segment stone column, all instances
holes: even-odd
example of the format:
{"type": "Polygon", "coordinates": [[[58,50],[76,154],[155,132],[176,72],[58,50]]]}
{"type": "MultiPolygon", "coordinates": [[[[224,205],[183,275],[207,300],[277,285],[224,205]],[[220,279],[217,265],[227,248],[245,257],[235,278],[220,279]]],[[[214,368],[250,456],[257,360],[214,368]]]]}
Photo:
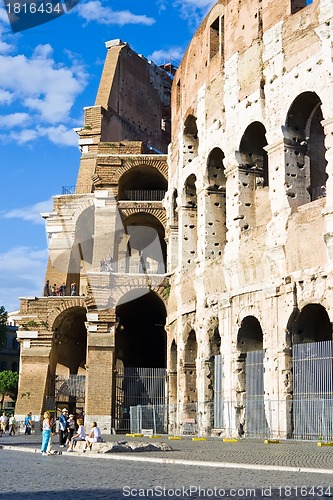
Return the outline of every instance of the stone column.
{"type": "Polygon", "coordinates": [[[17,420],[23,420],[26,414],[31,411],[33,416],[40,418],[46,409],[46,399],[48,388],[48,380],[50,365],[50,359],[51,345],[45,346],[41,346],[33,345],[33,339],[38,337],[38,331],[22,331],[18,331],[17,337],[20,343],[21,354],[20,355],[20,376],[19,387],[15,410],[15,416],[17,420]]]}
{"type": "Polygon", "coordinates": [[[119,225],[119,217],[117,217],[117,203],[113,195],[112,191],[104,190],[97,190],[95,193],[95,226],[94,245],[93,266],[93,270],[100,271],[100,266],[101,260],[109,256],[109,255],[113,257],[115,253],[115,236],[116,230],[122,228],[117,228],[117,222],[119,225]]]}
{"type": "Polygon", "coordinates": [[[115,350],[115,341],[116,319],[114,314],[104,311],[99,311],[95,313],[87,313],[87,319],[88,323],[87,332],[87,356],[86,403],[85,408],[87,429],[89,429],[92,421],[96,421],[103,432],[111,432],[112,425],[113,389],[114,384],[115,350]]]}
{"type": "Polygon", "coordinates": [[[272,219],[267,226],[266,239],[266,245],[267,249],[266,256],[270,264],[272,274],[272,278],[286,275],[285,245],[287,238],[287,227],[288,219],[291,213],[291,209],[285,189],[286,178],[285,173],[285,147],[283,138],[263,148],[268,152],[269,175],[270,179],[269,189],[269,193],[271,204],[272,219]]]}
{"type": "Polygon", "coordinates": [[[324,128],[325,136],[325,141],[326,153],[325,157],[327,161],[326,173],[328,174],[328,178],[326,184],[326,206],[323,211],[323,214],[325,218],[326,230],[324,237],[327,249],[328,258],[332,263],[333,259],[333,190],[333,118],[321,122],[324,128]]]}

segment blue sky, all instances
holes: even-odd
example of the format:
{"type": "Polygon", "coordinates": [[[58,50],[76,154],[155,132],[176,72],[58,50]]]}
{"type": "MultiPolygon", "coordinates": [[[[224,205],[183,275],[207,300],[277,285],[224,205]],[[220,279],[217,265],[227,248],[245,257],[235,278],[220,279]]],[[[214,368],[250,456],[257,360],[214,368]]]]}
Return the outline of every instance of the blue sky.
{"type": "Polygon", "coordinates": [[[127,42],[135,51],[160,64],[170,60],[170,56],[179,61],[197,27],[215,1],[211,0],[138,1],[130,0],[82,0],[71,12],[41,26],[13,34],[4,7],[0,7],[0,160],[2,188],[0,202],[0,303],[10,312],[19,308],[19,297],[40,295],[43,287],[47,257],[47,243],[44,222],[39,214],[51,208],[51,197],[62,192],[62,186],[74,185],[79,165],[80,154],[74,129],[83,125],[83,107],[94,103],[106,53],[105,42],[117,38],[127,42]]]}

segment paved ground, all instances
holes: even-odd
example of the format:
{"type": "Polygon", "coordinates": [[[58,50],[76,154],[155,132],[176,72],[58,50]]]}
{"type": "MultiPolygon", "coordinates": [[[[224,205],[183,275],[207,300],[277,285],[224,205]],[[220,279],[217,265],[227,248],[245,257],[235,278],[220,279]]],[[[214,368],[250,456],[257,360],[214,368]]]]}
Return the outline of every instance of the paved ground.
{"type": "MultiPolygon", "coordinates": [[[[109,441],[125,440],[129,441],[136,440],[155,443],[159,441],[167,442],[174,450],[167,452],[145,452],[117,453],[98,455],[88,452],[84,455],[91,458],[102,457],[106,459],[145,461],[160,463],[172,463],[218,467],[247,469],[278,470],[313,472],[333,475],[333,447],[325,446],[318,447],[316,441],[311,442],[299,441],[282,441],[278,444],[264,444],[263,440],[256,440],[244,439],[234,443],[225,443],[221,438],[209,438],[205,441],[192,441],[192,437],[185,437],[180,441],[167,440],[167,436],[157,439],[127,437],[123,435],[104,435],[104,440],[109,441]]],[[[27,451],[40,453],[41,435],[26,436],[20,435],[13,437],[7,434],[0,438],[0,447],[14,451],[27,451]]],[[[60,450],[57,440],[57,436],[54,436],[53,450],[60,450]]],[[[79,456],[78,452],[68,455],[79,456]]]]}

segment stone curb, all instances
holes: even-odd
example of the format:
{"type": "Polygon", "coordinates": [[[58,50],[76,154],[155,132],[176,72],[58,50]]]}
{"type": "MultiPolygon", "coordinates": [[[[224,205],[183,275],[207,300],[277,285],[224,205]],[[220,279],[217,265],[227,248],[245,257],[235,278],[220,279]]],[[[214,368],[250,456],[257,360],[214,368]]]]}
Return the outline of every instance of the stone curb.
{"type": "MultiPolygon", "coordinates": [[[[240,463],[217,462],[209,461],[200,461],[181,459],[160,458],[152,457],[131,456],[122,454],[118,457],[116,454],[106,453],[101,454],[88,452],[84,453],[78,452],[70,453],[64,452],[62,456],[70,457],[75,456],[79,457],[117,460],[121,460],[167,464],[183,465],[203,467],[224,468],[235,468],[240,469],[257,470],[260,466],[260,470],[273,471],[307,473],[307,474],[312,473],[318,474],[333,475],[333,469],[311,468],[304,467],[269,465],[264,465],[240,463]]],[[[40,449],[14,446],[16,447],[4,445],[1,448],[5,450],[27,452],[34,453],[40,455],[40,449]]]]}

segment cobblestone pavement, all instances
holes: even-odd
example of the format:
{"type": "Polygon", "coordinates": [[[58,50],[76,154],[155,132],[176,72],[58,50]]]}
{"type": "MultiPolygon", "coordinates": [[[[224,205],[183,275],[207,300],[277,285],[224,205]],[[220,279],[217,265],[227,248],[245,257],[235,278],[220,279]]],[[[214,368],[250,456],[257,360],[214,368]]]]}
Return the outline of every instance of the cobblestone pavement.
{"type": "MultiPolygon", "coordinates": [[[[204,441],[192,441],[191,437],[185,437],[179,441],[168,440],[166,436],[156,439],[127,437],[123,435],[106,435],[102,437],[107,441],[136,440],[155,443],[159,441],[166,442],[172,447],[173,451],[165,452],[134,452],[122,454],[117,453],[101,455],[105,458],[120,458],[124,460],[132,459],[155,461],[160,460],[189,463],[202,462],[212,466],[221,463],[225,466],[236,464],[243,468],[248,465],[254,467],[259,466],[269,468],[293,468],[319,471],[333,474],[333,447],[327,446],[318,447],[316,441],[309,442],[301,441],[282,441],[278,444],[264,444],[263,440],[256,440],[244,439],[234,443],[226,443],[220,438],[208,438],[204,441]]],[[[10,446],[13,450],[35,450],[39,452],[41,439],[41,435],[33,435],[29,436],[19,435],[14,437],[6,435],[0,438],[0,445],[6,448],[10,446]]],[[[60,450],[57,440],[57,436],[54,436],[53,450],[60,450]]],[[[95,457],[98,455],[87,452],[86,456],[95,457]]],[[[74,452],[72,456],[78,456],[74,452]]]]}
{"type": "Polygon", "coordinates": [[[122,460],[109,460],[99,454],[91,458],[85,455],[67,454],[42,457],[40,453],[23,452],[20,446],[12,449],[4,448],[0,450],[1,469],[0,490],[0,500],[80,500],[121,499],[141,497],[148,498],[165,498],[186,500],[186,498],[207,500],[212,498],[257,499],[270,498],[275,499],[303,499],[325,498],[333,495],[333,477],[329,474],[262,470],[259,466],[255,469],[217,468],[184,464],[167,464],[140,462],[129,462],[122,460]]]}

